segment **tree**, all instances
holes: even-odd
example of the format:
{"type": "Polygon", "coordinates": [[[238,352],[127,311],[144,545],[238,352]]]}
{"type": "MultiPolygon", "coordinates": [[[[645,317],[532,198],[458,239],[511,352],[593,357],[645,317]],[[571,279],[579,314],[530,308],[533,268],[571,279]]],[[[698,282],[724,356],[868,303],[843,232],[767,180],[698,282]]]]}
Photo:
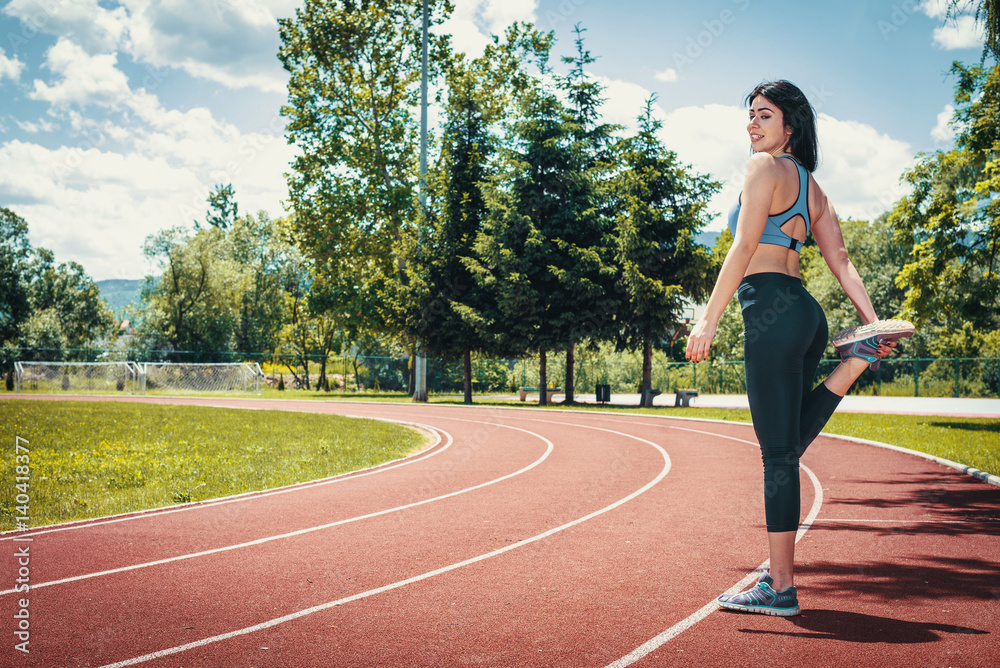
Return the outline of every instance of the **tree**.
{"type": "Polygon", "coordinates": [[[655,98],[650,97],[639,119],[639,134],[622,142],[622,169],[615,182],[618,215],[615,220],[614,238],[622,288],[625,295],[617,322],[617,343],[619,350],[641,348],[644,353],[640,405],[645,406],[646,392],[651,387],[652,345],[679,327],[686,298],[695,301],[703,299],[712,286],[713,260],[708,250],[695,241],[695,236],[707,222],[706,203],[721,185],[707,177],[690,174],[690,168],[679,164],[676,154],[665,149],[657,136],[663,122],[652,116],[655,98]]]}
{"type": "Polygon", "coordinates": [[[902,177],[913,186],[913,192],[896,203],[889,218],[898,244],[911,250],[905,264],[896,279],[896,285],[905,291],[904,313],[922,325],[958,330],[968,323],[976,330],[991,331],[1000,327],[1000,278],[997,265],[1000,258],[1000,97],[1000,64],[987,69],[982,66],[967,67],[955,62],[951,70],[958,78],[955,95],[956,109],[952,124],[958,131],[955,149],[922,156],[921,162],[902,177]]]}
{"type": "Polygon", "coordinates": [[[8,209],[0,210],[0,345],[0,362],[7,373],[16,358],[36,357],[44,359],[62,359],[71,354],[69,349],[84,349],[96,340],[112,335],[114,320],[113,315],[93,281],[78,262],[56,264],[53,252],[43,248],[32,249],[27,237],[28,223],[8,209]]]}
{"type": "MultiPolygon", "coordinates": [[[[206,223],[223,231],[229,230],[235,223],[238,217],[238,207],[235,197],[235,193],[231,183],[224,186],[218,184],[208,198],[209,209],[206,213],[206,223]]],[[[195,227],[198,228],[198,222],[195,227]]]]}
{"type": "MultiPolygon", "coordinates": [[[[394,312],[381,308],[387,280],[405,281],[400,242],[415,219],[418,127],[415,122],[421,70],[422,0],[307,0],[292,19],[279,20],[281,45],[278,56],[289,74],[288,103],[281,110],[289,119],[286,136],[301,149],[288,180],[296,240],[329,284],[328,295],[335,303],[334,310],[350,320],[343,325],[353,329],[365,324],[388,330],[400,324],[376,320],[394,312]]],[[[448,36],[431,38],[430,62],[433,76],[448,54],[448,36]]],[[[454,8],[447,0],[430,1],[431,26],[440,24],[454,8]]]]}
{"type": "MultiPolygon", "coordinates": [[[[990,55],[1000,62],[1000,0],[978,0],[974,16],[976,21],[984,28],[985,38],[983,56],[990,55]]],[[[959,14],[965,12],[970,6],[968,0],[949,0],[948,9],[948,17],[953,18],[959,14]]]]}
{"type": "MultiPolygon", "coordinates": [[[[28,223],[10,209],[0,207],[0,343],[8,342],[4,349],[9,349],[19,335],[21,326],[30,314],[30,306],[27,282],[23,279],[30,256],[31,247],[28,237],[28,223]]],[[[5,359],[11,356],[5,353],[3,363],[4,371],[9,371],[15,359],[5,359]]]]}
{"type": "MultiPolygon", "coordinates": [[[[895,240],[893,229],[888,222],[889,214],[883,214],[873,222],[848,219],[840,222],[846,249],[866,288],[876,312],[880,318],[892,318],[901,312],[905,294],[894,282],[909,256],[909,248],[901,245],[895,240]]],[[[818,246],[811,244],[802,251],[802,269],[803,283],[823,308],[831,333],[859,323],[857,311],[821,257],[818,246]]]]}
{"type": "Polygon", "coordinates": [[[509,28],[503,45],[495,38],[480,58],[469,60],[459,53],[446,70],[447,96],[439,162],[428,174],[428,207],[407,254],[409,289],[399,300],[408,306],[407,329],[421,344],[423,351],[447,359],[463,358],[465,403],[472,403],[471,352],[502,352],[491,334],[499,320],[495,295],[477,284],[469,265],[474,252],[473,247],[487,210],[481,186],[489,176],[491,162],[499,144],[496,127],[506,116],[513,96],[530,83],[519,62],[524,53],[546,53],[550,41],[523,23],[509,28]]]}
{"type": "MultiPolygon", "coordinates": [[[[609,297],[610,274],[602,253],[608,224],[602,206],[601,176],[606,168],[601,150],[613,127],[597,124],[601,87],[587,78],[583,68],[593,61],[577,39],[577,55],[566,60],[573,65],[569,77],[553,77],[572,105],[568,108],[554,91],[542,85],[529,90],[520,98],[519,115],[512,127],[512,143],[503,150],[499,168],[484,189],[489,214],[477,239],[474,273],[481,287],[495,292],[505,327],[499,338],[506,348],[520,350],[537,349],[540,357],[539,386],[547,386],[546,355],[550,349],[569,349],[584,338],[592,321],[602,322],[614,299],[609,297]]],[[[547,403],[546,392],[539,392],[541,405],[547,403]]],[[[572,397],[572,386],[566,388],[568,401],[572,397]]],[[[542,66],[544,76],[552,73],[542,66]]]]}
{"type": "Polygon", "coordinates": [[[228,235],[233,258],[246,276],[246,289],[242,294],[239,317],[234,334],[234,346],[236,350],[253,353],[271,353],[275,348],[286,315],[284,293],[293,282],[296,267],[304,262],[301,252],[289,239],[289,222],[284,219],[274,220],[263,210],[256,215],[237,218],[228,235]]]}
{"type": "MultiPolygon", "coordinates": [[[[96,340],[110,336],[114,325],[114,316],[95,283],[80,264],[72,262],[55,265],[53,252],[41,248],[36,250],[29,271],[29,297],[32,309],[32,318],[43,313],[52,313],[59,332],[48,335],[53,341],[63,340],[67,349],[83,349],[96,340]]],[[[56,329],[49,323],[43,329],[52,332],[56,329]]],[[[24,347],[39,347],[25,342],[24,347]]],[[[40,331],[36,322],[33,331],[40,331]]]]}
{"type": "Polygon", "coordinates": [[[569,181],[576,187],[570,189],[567,204],[568,212],[575,220],[574,224],[565,228],[562,238],[569,256],[563,282],[566,311],[571,320],[566,337],[565,400],[570,403],[574,401],[575,349],[576,345],[600,330],[617,307],[619,296],[614,289],[616,273],[613,252],[608,241],[613,215],[613,197],[608,196],[609,176],[613,172],[615,158],[612,151],[612,135],[621,127],[600,122],[604,88],[586,72],[586,67],[596,61],[584,47],[583,30],[579,24],[574,27],[576,52],[575,56],[564,56],[561,61],[571,67],[566,77],[556,77],[558,87],[567,99],[569,114],[567,127],[571,160],[568,172],[569,181]]]}
{"type": "Polygon", "coordinates": [[[207,353],[214,353],[232,350],[243,297],[247,282],[245,274],[233,257],[231,246],[223,231],[216,227],[201,230],[192,235],[184,228],[176,227],[151,235],[144,244],[144,254],[152,261],[157,263],[163,273],[157,278],[148,277],[142,290],[143,310],[141,317],[143,331],[158,345],[165,345],[174,350],[207,353]]]}

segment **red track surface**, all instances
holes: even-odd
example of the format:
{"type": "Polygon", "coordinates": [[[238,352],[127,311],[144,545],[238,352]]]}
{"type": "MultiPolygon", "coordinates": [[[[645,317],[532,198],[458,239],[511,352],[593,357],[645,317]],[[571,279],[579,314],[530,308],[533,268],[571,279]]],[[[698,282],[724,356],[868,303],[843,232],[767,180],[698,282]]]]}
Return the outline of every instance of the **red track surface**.
{"type": "Polygon", "coordinates": [[[10,593],[17,568],[14,550],[31,545],[30,655],[13,650],[17,639],[5,631],[0,664],[7,666],[464,666],[859,665],[872,666],[995,666],[1000,655],[1000,489],[905,453],[820,436],[803,458],[803,516],[815,514],[797,549],[800,617],[779,618],[718,611],[713,599],[729,589],[743,589],[766,557],[759,451],[749,426],[632,415],[428,405],[172,399],[161,401],[346,414],[412,421],[436,430],[441,443],[409,459],[357,474],[273,492],[33,531],[31,543],[0,537],[7,575],[0,584],[0,626],[10,629],[22,594],[10,593]]]}

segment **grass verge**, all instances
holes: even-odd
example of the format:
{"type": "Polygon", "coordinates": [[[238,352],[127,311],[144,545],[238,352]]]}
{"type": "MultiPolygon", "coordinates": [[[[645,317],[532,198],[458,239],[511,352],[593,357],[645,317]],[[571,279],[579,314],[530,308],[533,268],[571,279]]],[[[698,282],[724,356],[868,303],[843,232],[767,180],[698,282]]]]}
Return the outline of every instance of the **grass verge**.
{"type": "Polygon", "coordinates": [[[0,400],[0,480],[0,531],[16,528],[16,517],[27,514],[29,527],[160,507],[176,503],[209,499],[312,480],[376,465],[402,456],[425,443],[423,435],[400,425],[373,420],[277,411],[252,411],[221,408],[104,402],[0,400]],[[17,460],[17,439],[27,451],[28,470],[16,470],[26,459],[17,460]],[[28,513],[18,512],[18,494],[28,495],[28,513]]]}

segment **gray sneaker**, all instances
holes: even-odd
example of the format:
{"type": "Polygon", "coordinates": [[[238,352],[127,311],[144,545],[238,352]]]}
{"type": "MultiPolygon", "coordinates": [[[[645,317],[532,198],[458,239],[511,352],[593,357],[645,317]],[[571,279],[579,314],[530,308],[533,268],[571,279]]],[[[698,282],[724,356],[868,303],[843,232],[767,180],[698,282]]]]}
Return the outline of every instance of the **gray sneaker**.
{"type": "Polygon", "coordinates": [[[760,577],[756,585],[748,591],[733,595],[723,595],[718,597],[718,601],[721,607],[733,610],[777,616],[792,616],[800,614],[801,610],[797,601],[796,587],[790,587],[781,592],[775,591],[772,586],[774,581],[766,570],[760,577]]]}
{"type": "Polygon", "coordinates": [[[864,359],[872,371],[878,368],[881,357],[878,352],[879,345],[885,343],[912,336],[915,330],[914,325],[908,321],[899,319],[876,321],[867,325],[850,327],[836,333],[832,338],[832,342],[844,361],[853,357],[864,359]]]}

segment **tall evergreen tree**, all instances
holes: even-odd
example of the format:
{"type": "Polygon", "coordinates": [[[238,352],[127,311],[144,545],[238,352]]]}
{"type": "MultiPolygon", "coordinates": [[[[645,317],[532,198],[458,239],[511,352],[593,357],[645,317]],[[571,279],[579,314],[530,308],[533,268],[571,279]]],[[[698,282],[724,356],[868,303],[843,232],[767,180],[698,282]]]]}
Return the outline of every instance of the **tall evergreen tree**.
{"type": "Polygon", "coordinates": [[[455,57],[446,74],[447,96],[439,162],[428,176],[429,200],[425,219],[414,239],[408,261],[410,288],[404,296],[409,307],[410,329],[427,353],[447,359],[463,358],[465,402],[471,404],[471,352],[504,353],[491,335],[499,316],[495,295],[477,284],[469,267],[473,246],[486,214],[486,205],[481,186],[487,179],[498,143],[497,126],[505,118],[514,95],[531,83],[521,64],[526,55],[547,53],[550,39],[536,32],[529,24],[518,24],[508,30],[504,44],[495,39],[479,58],[468,60],[461,54],[455,57]]]}
{"type": "Polygon", "coordinates": [[[613,171],[612,136],[621,127],[601,122],[600,107],[604,101],[603,87],[587,73],[585,68],[597,60],[584,48],[583,29],[576,25],[575,56],[564,56],[561,60],[571,68],[566,76],[557,78],[559,88],[567,100],[569,115],[567,127],[571,160],[569,171],[576,187],[569,193],[571,210],[576,223],[562,236],[572,249],[570,267],[574,272],[566,288],[569,295],[577,297],[576,303],[567,304],[570,315],[575,317],[566,338],[565,395],[567,403],[574,400],[575,347],[578,343],[598,333],[610,322],[620,295],[615,290],[615,271],[609,233],[613,219],[610,175],[613,171]]]}
{"type": "Polygon", "coordinates": [[[711,252],[695,241],[695,236],[708,221],[707,202],[721,185],[705,176],[691,174],[690,168],[680,164],[675,153],[664,148],[657,134],[663,123],[652,115],[655,98],[651,96],[639,118],[639,134],[623,141],[621,147],[622,169],[615,183],[617,211],[614,234],[622,288],[627,296],[618,317],[617,345],[619,349],[640,349],[644,352],[640,405],[645,405],[647,390],[651,388],[652,345],[679,326],[685,298],[697,301],[704,298],[711,286],[713,262],[711,252]]]}
{"type": "MultiPolygon", "coordinates": [[[[563,59],[573,66],[568,77],[553,77],[569,102],[564,104],[557,91],[541,86],[528,92],[521,100],[519,117],[513,126],[513,145],[504,152],[503,167],[485,190],[490,212],[477,241],[476,275],[481,285],[495,292],[506,327],[501,337],[509,347],[522,350],[537,349],[540,359],[539,387],[547,387],[547,352],[570,348],[584,338],[591,322],[602,320],[614,304],[608,293],[611,273],[602,253],[607,227],[601,202],[602,145],[614,127],[598,124],[601,88],[584,73],[584,67],[593,61],[578,34],[576,56],[563,59]]],[[[540,404],[548,403],[546,392],[540,391],[540,404]]],[[[572,386],[565,388],[572,401],[572,386]]],[[[542,75],[553,75],[545,67],[542,75]]]]}

